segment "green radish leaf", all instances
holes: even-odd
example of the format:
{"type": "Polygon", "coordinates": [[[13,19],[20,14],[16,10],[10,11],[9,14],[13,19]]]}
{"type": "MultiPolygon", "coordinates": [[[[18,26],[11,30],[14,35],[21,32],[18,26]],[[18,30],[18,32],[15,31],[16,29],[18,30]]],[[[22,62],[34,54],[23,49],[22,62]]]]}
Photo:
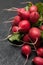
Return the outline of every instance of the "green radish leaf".
{"type": "Polygon", "coordinates": [[[20,33],[13,33],[11,37],[10,36],[9,41],[14,42],[12,41],[18,40],[16,41],[20,41],[20,40],[22,36],[20,33]]]}
{"type": "Polygon", "coordinates": [[[39,2],[40,3],[36,3],[37,8],[38,6],[38,12],[41,13],[39,14],[43,16],[43,3],[39,2]]]}
{"type": "Polygon", "coordinates": [[[29,8],[34,4],[31,2],[26,5],[30,7],[29,8]]]}
{"type": "Polygon", "coordinates": [[[40,27],[42,25],[42,21],[38,21],[37,23],[32,24],[32,27],[40,27]]]}

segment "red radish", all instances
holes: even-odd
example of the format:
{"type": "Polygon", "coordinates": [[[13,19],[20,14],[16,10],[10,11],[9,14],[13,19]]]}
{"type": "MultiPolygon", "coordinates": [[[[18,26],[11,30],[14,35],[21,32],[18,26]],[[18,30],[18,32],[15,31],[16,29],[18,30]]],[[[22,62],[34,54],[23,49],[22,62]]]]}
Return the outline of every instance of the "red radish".
{"type": "Polygon", "coordinates": [[[21,17],[17,15],[17,17],[16,15],[12,21],[12,25],[18,25],[21,20],[21,17]]]}
{"type": "Polygon", "coordinates": [[[26,11],[25,10],[25,8],[19,8],[17,9],[18,15],[22,17],[22,12],[26,11]]]}
{"type": "Polygon", "coordinates": [[[43,58],[39,57],[34,57],[36,58],[33,58],[32,62],[36,65],[43,65],[43,58]]]}
{"type": "Polygon", "coordinates": [[[37,51],[37,55],[43,57],[43,48],[38,48],[37,51]]]}
{"type": "Polygon", "coordinates": [[[30,28],[30,22],[26,20],[22,20],[19,24],[19,26],[20,30],[18,31],[23,32],[28,32],[28,31],[30,28]]]}
{"type": "Polygon", "coordinates": [[[29,55],[30,55],[31,51],[31,47],[28,45],[24,45],[21,50],[22,54],[23,54],[27,57],[25,62],[24,65],[27,63],[29,55]]]}
{"type": "Polygon", "coordinates": [[[32,5],[29,10],[32,14],[32,12],[37,12],[38,10],[37,6],[33,5],[32,5]]]}
{"type": "Polygon", "coordinates": [[[25,10],[25,8],[22,8],[18,9],[18,11],[19,14],[18,15],[22,17],[24,19],[28,19],[30,15],[30,12],[25,10]]]}
{"type": "Polygon", "coordinates": [[[25,36],[24,34],[23,41],[25,42],[29,42],[29,37],[27,33],[25,36]]]}
{"type": "Polygon", "coordinates": [[[38,20],[40,16],[38,12],[32,12],[30,15],[30,20],[32,23],[36,23],[38,20]]]}
{"type": "Polygon", "coordinates": [[[41,25],[40,27],[40,31],[41,29],[43,32],[43,25],[41,25]]]}
{"type": "Polygon", "coordinates": [[[18,32],[19,27],[17,26],[13,26],[12,28],[12,32],[18,32]]]}
{"type": "Polygon", "coordinates": [[[39,29],[35,27],[34,27],[29,30],[29,34],[30,38],[33,38],[31,39],[36,40],[37,37],[39,39],[41,35],[40,29],[39,29]]]}
{"type": "Polygon", "coordinates": [[[23,11],[22,13],[21,11],[22,18],[26,20],[29,19],[30,15],[30,12],[28,11],[23,11]]]}
{"type": "Polygon", "coordinates": [[[31,47],[28,45],[24,45],[21,50],[24,55],[27,56],[28,55],[29,56],[31,52],[31,47]]]}

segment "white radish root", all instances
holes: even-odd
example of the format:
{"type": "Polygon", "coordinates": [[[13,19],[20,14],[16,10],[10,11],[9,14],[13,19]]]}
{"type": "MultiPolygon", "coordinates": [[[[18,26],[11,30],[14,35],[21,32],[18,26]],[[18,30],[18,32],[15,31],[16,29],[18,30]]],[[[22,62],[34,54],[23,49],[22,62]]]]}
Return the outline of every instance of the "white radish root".
{"type": "Polygon", "coordinates": [[[5,11],[17,11],[18,8],[14,7],[12,7],[8,9],[2,9],[5,11]]]}
{"type": "Polygon", "coordinates": [[[26,64],[28,60],[28,54],[27,57],[24,63],[24,65],[26,65],[26,64]]]}

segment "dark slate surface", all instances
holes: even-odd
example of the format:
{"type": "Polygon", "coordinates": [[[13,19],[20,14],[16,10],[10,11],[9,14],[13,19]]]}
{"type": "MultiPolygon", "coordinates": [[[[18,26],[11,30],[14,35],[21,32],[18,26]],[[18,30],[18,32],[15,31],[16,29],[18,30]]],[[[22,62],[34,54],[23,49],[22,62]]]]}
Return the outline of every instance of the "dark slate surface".
{"type": "MultiPolygon", "coordinates": [[[[20,48],[11,46],[9,41],[7,39],[6,41],[0,42],[0,65],[23,65],[24,64],[25,58],[21,55],[21,51],[20,48]]],[[[16,15],[15,13],[17,12],[4,12],[6,11],[2,12],[2,9],[11,7],[15,6],[16,7],[22,7],[26,5],[20,5],[20,3],[21,1],[25,1],[27,0],[0,0],[0,23],[6,20],[9,20],[7,19],[16,15]]],[[[8,32],[8,30],[11,25],[9,24],[0,24],[0,37],[1,39],[6,37],[8,32]]],[[[28,61],[26,65],[32,65],[31,59],[35,56],[36,56],[35,52],[32,52],[31,56],[28,61]]],[[[35,3],[39,1],[38,0],[34,1],[36,0],[30,0],[35,3]]]]}

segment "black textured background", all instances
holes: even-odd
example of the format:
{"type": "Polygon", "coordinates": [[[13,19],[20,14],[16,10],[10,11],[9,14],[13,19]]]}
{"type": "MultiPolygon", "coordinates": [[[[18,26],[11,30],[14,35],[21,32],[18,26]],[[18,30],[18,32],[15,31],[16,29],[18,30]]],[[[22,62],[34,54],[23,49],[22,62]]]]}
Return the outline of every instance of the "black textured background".
{"type": "MultiPolygon", "coordinates": [[[[1,40],[0,45],[0,65],[23,65],[25,60],[25,59],[21,54],[21,49],[20,48],[11,46],[9,41],[7,40],[2,42],[1,40]]],[[[12,17],[16,15],[16,12],[6,12],[4,11],[3,13],[2,9],[11,7],[15,6],[16,7],[24,7],[26,5],[21,5],[20,2],[25,1],[27,1],[27,0],[0,0],[0,35],[0,39],[5,38],[7,36],[8,30],[11,25],[9,24],[1,24],[3,21],[8,20],[8,18],[12,17]]],[[[32,61],[31,61],[34,56],[36,56],[34,51],[33,53],[32,51],[31,57],[29,57],[29,59],[26,65],[32,65],[32,61]]],[[[40,0],[29,0],[28,1],[32,1],[34,3],[38,2],[40,0]]]]}

